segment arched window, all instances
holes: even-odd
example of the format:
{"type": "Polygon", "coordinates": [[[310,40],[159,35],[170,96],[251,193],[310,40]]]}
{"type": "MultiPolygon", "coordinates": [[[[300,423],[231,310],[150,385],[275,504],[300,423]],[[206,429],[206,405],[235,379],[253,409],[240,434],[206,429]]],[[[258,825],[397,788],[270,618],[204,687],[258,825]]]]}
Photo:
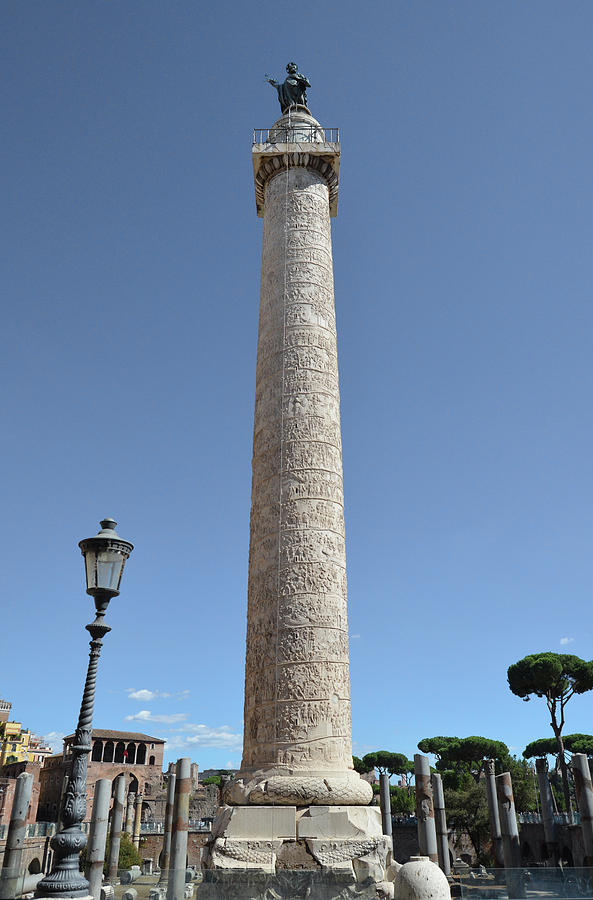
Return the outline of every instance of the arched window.
{"type": "Polygon", "coordinates": [[[153,755],[151,755],[149,759],[149,765],[154,766],[155,764],[155,756],[153,755]]]}
{"type": "Polygon", "coordinates": [[[112,789],[111,794],[113,798],[115,795],[116,785],[117,779],[120,775],[122,776],[126,773],[122,772],[120,773],[112,779],[112,789]]]}
{"type": "Polygon", "coordinates": [[[132,742],[130,742],[127,747],[127,755],[126,762],[129,764],[135,764],[136,760],[136,745],[132,742]]]}
{"type": "Polygon", "coordinates": [[[103,748],[103,742],[100,740],[95,740],[93,743],[91,758],[91,760],[99,762],[102,760],[103,748]]]}
{"type": "Polygon", "coordinates": [[[109,740],[105,742],[103,754],[103,762],[113,762],[114,756],[114,746],[113,741],[109,740]]]}
{"type": "Polygon", "coordinates": [[[114,762],[119,763],[123,763],[124,761],[125,744],[121,741],[117,743],[115,749],[114,762]]]}
{"type": "Polygon", "coordinates": [[[144,765],[146,762],[146,745],[143,743],[139,743],[137,750],[136,759],[136,763],[144,765]]]}

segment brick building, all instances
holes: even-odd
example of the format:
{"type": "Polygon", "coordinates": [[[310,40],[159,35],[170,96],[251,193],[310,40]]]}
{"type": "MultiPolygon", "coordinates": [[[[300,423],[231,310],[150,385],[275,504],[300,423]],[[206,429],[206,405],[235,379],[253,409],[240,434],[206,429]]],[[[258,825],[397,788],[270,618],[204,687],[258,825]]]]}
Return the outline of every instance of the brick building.
{"type": "MultiPolygon", "coordinates": [[[[151,821],[154,817],[155,801],[162,788],[163,781],[162,766],[165,740],[140,733],[92,729],[92,750],[89,758],[87,776],[87,810],[85,821],[90,820],[95,783],[98,779],[107,778],[113,782],[119,774],[126,774],[128,794],[143,794],[142,821],[151,821]]],[[[62,753],[47,758],[40,774],[40,790],[37,821],[57,821],[61,804],[61,797],[71,764],[71,747],[74,741],[74,734],[64,738],[64,749],[62,753]]]]}
{"type": "Polygon", "coordinates": [[[0,770],[0,825],[8,825],[10,819],[16,785],[16,778],[23,772],[27,772],[33,775],[33,783],[27,823],[30,824],[36,821],[40,791],[40,773],[44,762],[40,761],[33,762],[25,760],[2,766],[0,770]]]}

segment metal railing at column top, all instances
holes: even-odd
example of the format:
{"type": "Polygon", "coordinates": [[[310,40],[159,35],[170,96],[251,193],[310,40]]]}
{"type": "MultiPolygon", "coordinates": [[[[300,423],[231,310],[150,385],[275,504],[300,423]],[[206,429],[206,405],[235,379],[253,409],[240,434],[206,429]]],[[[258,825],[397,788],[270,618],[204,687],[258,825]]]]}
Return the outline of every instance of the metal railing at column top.
{"type": "Polygon", "coordinates": [[[282,143],[298,142],[303,143],[311,143],[323,141],[327,143],[339,143],[339,128],[322,128],[321,126],[296,123],[290,126],[261,129],[253,129],[253,144],[282,143]]]}

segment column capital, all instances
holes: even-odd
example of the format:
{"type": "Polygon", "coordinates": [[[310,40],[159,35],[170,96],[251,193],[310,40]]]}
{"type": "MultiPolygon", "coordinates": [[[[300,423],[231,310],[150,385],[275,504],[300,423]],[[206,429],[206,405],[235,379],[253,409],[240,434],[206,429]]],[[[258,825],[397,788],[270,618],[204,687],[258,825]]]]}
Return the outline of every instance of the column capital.
{"type": "Polygon", "coordinates": [[[323,128],[303,107],[298,109],[283,116],[269,129],[255,129],[252,150],[257,216],[263,218],[266,184],[272,178],[287,168],[302,167],[318,172],[325,179],[329,192],[330,217],[337,216],[340,150],[338,129],[334,128],[329,129],[323,128]]]}

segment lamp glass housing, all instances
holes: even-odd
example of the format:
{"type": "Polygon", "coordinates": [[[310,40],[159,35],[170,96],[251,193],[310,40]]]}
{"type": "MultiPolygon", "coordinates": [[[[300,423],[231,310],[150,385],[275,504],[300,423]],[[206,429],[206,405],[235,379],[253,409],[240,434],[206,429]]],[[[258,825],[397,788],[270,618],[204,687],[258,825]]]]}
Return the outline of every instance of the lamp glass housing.
{"type": "Polygon", "coordinates": [[[98,549],[86,549],[84,554],[85,558],[87,589],[88,594],[97,589],[106,590],[112,592],[118,592],[127,555],[114,548],[107,547],[98,549]]]}

